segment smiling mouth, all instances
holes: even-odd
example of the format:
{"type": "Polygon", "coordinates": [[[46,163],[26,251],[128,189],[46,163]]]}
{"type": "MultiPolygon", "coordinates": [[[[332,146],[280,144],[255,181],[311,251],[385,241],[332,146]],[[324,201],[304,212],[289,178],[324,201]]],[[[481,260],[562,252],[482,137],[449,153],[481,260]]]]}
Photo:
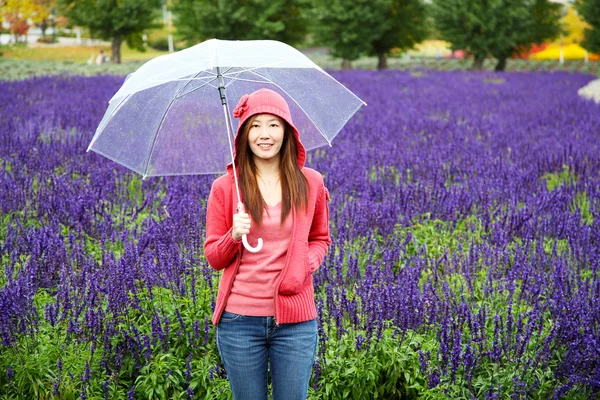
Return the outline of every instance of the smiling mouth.
{"type": "Polygon", "coordinates": [[[273,144],[258,144],[258,145],[261,149],[265,149],[267,150],[273,147],[273,144]]]}

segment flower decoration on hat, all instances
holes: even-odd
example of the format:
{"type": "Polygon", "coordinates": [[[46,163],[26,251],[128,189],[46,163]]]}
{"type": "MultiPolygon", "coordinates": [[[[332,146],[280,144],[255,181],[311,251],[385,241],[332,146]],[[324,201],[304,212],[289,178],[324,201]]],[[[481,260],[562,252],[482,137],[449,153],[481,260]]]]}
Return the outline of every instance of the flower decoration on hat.
{"type": "Polygon", "coordinates": [[[249,95],[245,93],[240,99],[236,107],[233,111],[233,116],[236,118],[240,118],[243,114],[248,108],[248,103],[249,95]]]}

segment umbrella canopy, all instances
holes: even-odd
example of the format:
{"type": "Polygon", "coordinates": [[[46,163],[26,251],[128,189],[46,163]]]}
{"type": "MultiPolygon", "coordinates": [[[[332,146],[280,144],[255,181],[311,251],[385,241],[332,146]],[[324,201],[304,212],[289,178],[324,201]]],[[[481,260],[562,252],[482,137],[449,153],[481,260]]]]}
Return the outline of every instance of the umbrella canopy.
{"type": "Polygon", "coordinates": [[[153,176],[217,173],[224,172],[227,164],[231,162],[229,118],[224,118],[223,107],[218,89],[220,80],[225,87],[227,109],[232,110],[241,96],[266,87],[282,95],[289,104],[292,118],[301,135],[301,139],[307,150],[329,144],[347,122],[365,103],[340,83],[296,49],[278,41],[226,41],[213,39],[181,51],[152,59],[127,77],[123,85],[110,101],[108,108],[88,148],[146,177],[153,176]]]}

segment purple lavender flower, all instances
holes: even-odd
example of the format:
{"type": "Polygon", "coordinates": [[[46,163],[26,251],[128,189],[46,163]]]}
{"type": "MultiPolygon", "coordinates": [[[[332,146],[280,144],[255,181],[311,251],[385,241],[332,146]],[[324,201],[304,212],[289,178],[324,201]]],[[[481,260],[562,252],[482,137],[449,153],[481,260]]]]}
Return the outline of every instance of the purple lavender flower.
{"type": "Polygon", "coordinates": [[[356,339],[356,348],[359,352],[360,351],[363,349],[363,345],[365,341],[365,340],[363,336],[359,334],[356,339]]]}
{"type": "MultiPolygon", "coordinates": [[[[478,378],[480,367],[490,360],[515,362],[518,378],[503,388],[493,381],[489,397],[534,397],[542,384],[531,371],[554,368],[554,396],[566,396],[574,388],[590,398],[600,392],[598,338],[600,211],[598,105],[577,98],[577,89],[594,78],[581,74],[502,74],[503,84],[489,83],[498,75],[428,71],[417,80],[404,70],[375,75],[364,70],[333,73],[374,107],[367,107],[346,125],[331,147],[308,153],[307,165],[322,172],[331,194],[330,211],[333,245],[313,278],[319,333],[319,360],[315,367],[316,382],[326,376],[326,349],[351,328],[357,333],[355,345],[358,352],[381,339],[386,326],[403,333],[413,330],[433,339],[438,351],[418,356],[431,389],[459,378],[467,384],[478,378]]],[[[175,337],[184,334],[192,348],[202,339],[205,352],[210,352],[210,310],[214,310],[219,273],[209,267],[201,250],[205,234],[206,199],[215,176],[168,177],[142,181],[137,176],[97,155],[82,153],[102,116],[106,103],[122,83],[124,77],[47,77],[14,82],[0,81],[0,211],[8,220],[0,245],[5,282],[0,289],[0,342],[8,348],[23,337],[34,338],[48,326],[65,331],[80,344],[102,346],[101,368],[108,377],[133,371],[132,380],[152,354],[152,345],[171,352],[175,337]],[[175,297],[189,297],[197,318],[190,331],[179,312],[164,313],[155,289],[160,288],[175,297]],[[51,298],[38,310],[36,306],[42,292],[51,298]]],[[[81,378],[83,397],[96,377],[91,358],[81,378]]],[[[62,361],[58,360],[59,380],[51,383],[57,397],[61,389],[62,361]]],[[[216,378],[226,376],[218,363],[209,373],[216,378]]],[[[14,380],[14,371],[9,367],[6,381],[14,380]]]]}
{"type": "Polygon", "coordinates": [[[13,367],[9,365],[7,369],[6,376],[7,374],[7,380],[10,382],[14,376],[15,374],[12,368],[13,367]]]}
{"type": "Polygon", "coordinates": [[[128,400],[134,400],[135,398],[135,383],[134,386],[133,384],[128,392],[128,400]]]}

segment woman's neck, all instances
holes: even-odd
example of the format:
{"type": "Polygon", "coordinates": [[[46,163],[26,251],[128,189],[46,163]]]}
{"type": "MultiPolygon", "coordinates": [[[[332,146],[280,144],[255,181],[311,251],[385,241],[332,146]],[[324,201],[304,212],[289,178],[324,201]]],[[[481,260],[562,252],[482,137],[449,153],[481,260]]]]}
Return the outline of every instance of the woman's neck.
{"type": "Polygon", "coordinates": [[[280,172],[279,164],[279,160],[277,159],[266,160],[260,159],[256,157],[254,160],[258,175],[264,178],[270,178],[278,176],[280,172]]]}

